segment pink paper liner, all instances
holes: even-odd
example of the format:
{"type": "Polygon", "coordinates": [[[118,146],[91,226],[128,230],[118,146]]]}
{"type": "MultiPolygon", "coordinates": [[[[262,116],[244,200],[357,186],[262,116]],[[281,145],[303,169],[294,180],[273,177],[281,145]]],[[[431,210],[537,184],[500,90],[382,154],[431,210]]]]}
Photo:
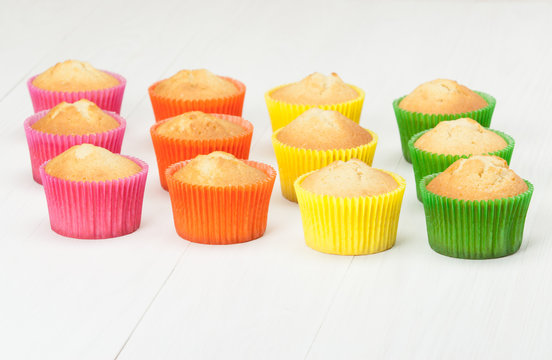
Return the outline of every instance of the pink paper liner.
{"type": "Polygon", "coordinates": [[[102,70],[115,78],[119,81],[118,85],[106,89],[72,92],[60,92],[41,89],[31,84],[38,75],[33,76],[28,80],[27,84],[35,113],[44,110],[51,109],[61,102],[67,102],[72,103],[84,98],[93,102],[99,107],[104,110],[111,111],[119,114],[126,84],[126,79],[122,76],[118,74],[102,70]]]}
{"type": "Polygon", "coordinates": [[[37,183],[42,184],[39,169],[40,165],[63,152],[72,146],[84,143],[88,143],[105,148],[114,153],[120,153],[126,125],[125,119],[113,112],[105,111],[111,116],[121,125],[114,129],[100,133],[84,135],[60,135],[50,134],[35,130],[31,126],[37,121],[46,115],[49,110],[45,110],[31,116],[25,120],[24,127],[29,148],[33,177],[37,183]]]}
{"type": "Polygon", "coordinates": [[[142,169],[140,172],[129,177],[123,179],[94,182],[64,180],[47,174],[45,170],[46,162],[39,167],[44,187],[52,230],[61,235],[74,238],[85,239],[98,239],[115,237],[132,233],[140,227],[143,198],[148,168],[146,163],[134,157],[124,156],[137,163],[142,169]]]}

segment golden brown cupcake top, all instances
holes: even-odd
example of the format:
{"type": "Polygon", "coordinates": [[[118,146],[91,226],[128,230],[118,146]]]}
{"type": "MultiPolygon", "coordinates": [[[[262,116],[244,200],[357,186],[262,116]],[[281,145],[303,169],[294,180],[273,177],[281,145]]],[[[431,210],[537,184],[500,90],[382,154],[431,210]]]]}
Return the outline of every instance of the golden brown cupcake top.
{"type": "Polygon", "coordinates": [[[38,88],[51,91],[70,92],[97,90],[113,87],[119,85],[119,80],[107,73],[97,69],[88,63],[75,60],[67,60],[57,64],[40,74],[33,80],[32,84],[38,88]]]}
{"type": "Polygon", "coordinates": [[[30,126],[35,130],[51,134],[64,135],[81,135],[97,133],[108,131],[117,128],[120,124],[112,117],[103,111],[94,103],[86,99],[82,99],[74,103],[68,103],[64,102],[60,103],[50,110],[47,114],[32,125],[30,126]]]}
{"type": "Polygon", "coordinates": [[[481,96],[464,86],[457,83],[456,81],[443,79],[437,79],[420,85],[411,93],[403,98],[399,104],[399,108],[409,111],[427,114],[458,114],[477,110],[486,107],[488,104],[481,96]]]}
{"type": "Polygon", "coordinates": [[[197,185],[205,185],[218,187],[253,184],[265,180],[268,176],[262,171],[247,164],[243,161],[230,154],[221,151],[217,151],[206,155],[199,155],[173,174],[175,179],[188,184],[197,185]]]}
{"type": "Polygon", "coordinates": [[[321,105],[330,104],[335,104],[349,101],[359,97],[359,93],[350,86],[343,82],[335,72],[328,76],[315,72],[298,82],[287,85],[276,90],[270,95],[273,99],[295,104],[321,105]]]}
{"type": "Polygon", "coordinates": [[[459,159],[448,167],[445,171],[435,177],[427,186],[427,190],[438,195],[456,199],[473,200],[486,200],[503,198],[516,196],[528,190],[528,187],[524,180],[508,167],[507,162],[503,159],[495,156],[483,155],[476,155],[468,158],[459,159]]]}
{"type": "Polygon", "coordinates": [[[321,195],[328,195],[340,197],[349,197],[372,196],[390,192],[398,188],[399,184],[392,176],[380,170],[371,167],[358,159],[352,159],[346,162],[340,160],[336,161],[325,167],[310,174],[302,181],[301,186],[308,191],[321,195]]]}
{"type": "Polygon", "coordinates": [[[329,110],[324,110],[317,108],[312,108],[306,111],[280,130],[276,137],[281,142],[287,145],[300,148],[319,150],[342,149],[352,148],[369,143],[372,139],[371,134],[360,126],[337,111],[329,110]]]}
{"type": "Polygon", "coordinates": [[[233,83],[216,75],[205,69],[199,69],[197,70],[182,70],[171,77],[158,83],[153,90],[156,95],[173,99],[188,100],[202,100],[232,96],[239,92],[233,83]]]}
{"type": "Polygon", "coordinates": [[[49,175],[66,180],[77,181],[102,181],[119,179],[131,176],[141,171],[141,167],[133,161],[119,154],[115,154],[104,148],[95,146],[91,144],[81,144],[72,147],[50,160],[46,165],[45,170],[49,175]]]}
{"type": "Polygon", "coordinates": [[[208,114],[198,111],[192,111],[171,118],[166,121],[157,128],[157,133],[161,135],[173,138],[191,140],[199,140],[216,139],[232,137],[245,133],[247,131],[239,125],[227,120],[208,114]]]}
{"type": "Polygon", "coordinates": [[[436,127],[430,130],[420,137],[414,144],[416,148],[434,153],[448,155],[477,155],[497,151],[503,149],[507,146],[507,142],[499,135],[486,129],[473,119],[465,118],[455,120],[439,122],[436,127]]]}

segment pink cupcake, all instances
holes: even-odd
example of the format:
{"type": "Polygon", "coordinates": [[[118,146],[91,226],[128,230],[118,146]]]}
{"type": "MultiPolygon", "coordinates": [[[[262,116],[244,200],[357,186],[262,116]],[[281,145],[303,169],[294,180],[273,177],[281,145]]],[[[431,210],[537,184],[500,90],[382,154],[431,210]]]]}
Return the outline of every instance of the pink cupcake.
{"type": "Polygon", "coordinates": [[[121,116],[113,112],[103,111],[90,101],[83,99],[73,104],[69,104],[64,102],[59,104],[50,111],[42,111],[31,116],[25,120],[24,126],[30,153],[33,177],[36,182],[41,183],[39,168],[44,162],[56,156],[74,145],[88,143],[103,147],[115,153],[120,153],[124,134],[126,127],[126,122],[121,116]]]}
{"type": "Polygon", "coordinates": [[[120,75],[106,71],[99,70],[93,67],[89,63],[73,60],[67,60],[48,69],[44,72],[29,79],[27,83],[35,113],[44,110],[51,109],[59,103],[64,101],[72,103],[84,98],[96,103],[99,107],[105,110],[120,113],[123,96],[126,83],[126,79],[120,75]]]}
{"type": "Polygon", "coordinates": [[[39,167],[44,186],[52,231],[64,236],[85,239],[97,239],[121,236],[134,232],[140,225],[143,198],[148,168],[146,163],[136,158],[114,154],[103,148],[88,144],[83,144],[72,147],[39,167]]]}

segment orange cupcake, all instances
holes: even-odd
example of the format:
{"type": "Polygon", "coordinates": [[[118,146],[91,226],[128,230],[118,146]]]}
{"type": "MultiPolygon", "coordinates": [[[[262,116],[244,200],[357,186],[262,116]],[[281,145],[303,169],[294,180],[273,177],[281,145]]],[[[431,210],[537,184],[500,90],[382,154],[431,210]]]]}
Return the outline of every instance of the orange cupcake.
{"type": "Polygon", "coordinates": [[[253,125],[242,117],[220,114],[207,114],[197,111],[185,113],[159,122],[151,127],[150,132],[156,155],[159,171],[160,181],[163,188],[167,190],[165,171],[170,165],[184,160],[188,160],[202,154],[208,154],[214,151],[222,151],[230,153],[240,159],[248,159],[253,131],[253,125]]]}
{"type": "Polygon", "coordinates": [[[276,171],[270,166],[257,162],[237,159],[233,155],[222,152],[214,152],[208,155],[200,155],[193,159],[174,164],[166,170],[167,183],[172,205],[175,227],[178,234],[189,241],[206,244],[232,244],[246,242],[262,236],[266,228],[269,203],[276,175],[276,171]]]}
{"type": "Polygon", "coordinates": [[[205,69],[181,71],[169,78],[155,83],[148,89],[156,121],[166,119],[187,112],[196,110],[208,113],[217,113],[241,116],[246,88],[244,84],[237,80],[230,78],[216,75],[205,69]]]}

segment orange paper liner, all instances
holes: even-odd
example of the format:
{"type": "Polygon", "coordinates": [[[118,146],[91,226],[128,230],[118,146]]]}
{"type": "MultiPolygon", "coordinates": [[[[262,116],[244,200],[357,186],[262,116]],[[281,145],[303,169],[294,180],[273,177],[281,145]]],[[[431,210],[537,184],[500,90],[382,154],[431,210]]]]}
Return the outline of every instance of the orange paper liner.
{"type": "Polygon", "coordinates": [[[207,113],[214,113],[238,116],[242,115],[243,104],[246,90],[246,86],[240,81],[227,77],[219,76],[224,79],[233,83],[239,91],[235,94],[230,96],[217,98],[208,99],[186,100],[169,98],[156,95],[154,90],[160,81],[150,86],[148,90],[154,113],[157,122],[190,111],[201,111],[207,113]]]}
{"type": "Polygon", "coordinates": [[[276,172],[271,166],[257,162],[244,160],[246,164],[254,167],[266,173],[268,177],[262,181],[252,184],[217,187],[205,185],[193,185],[174,179],[173,174],[187,164],[189,160],[171,165],[166,171],[166,174],[173,212],[175,227],[178,235],[187,240],[198,243],[209,244],[232,244],[246,242],[258,238],[264,234],[266,228],[269,203],[276,176],[276,172]]]}
{"type": "Polygon", "coordinates": [[[182,161],[192,159],[198,155],[208,154],[214,151],[223,151],[232,154],[240,159],[248,159],[253,131],[253,125],[248,121],[240,117],[236,116],[221,114],[211,114],[222,119],[235,123],[245,129],[245,133],[226,138],[196,140],[171,138],[157,133],[157,128],[170,119],[168,119],[158,122],[150,128],[150,132],[157,160],[158,167],[161,186],[166,190],[168,189],[165,171],[172,164],[182,161]]]}

